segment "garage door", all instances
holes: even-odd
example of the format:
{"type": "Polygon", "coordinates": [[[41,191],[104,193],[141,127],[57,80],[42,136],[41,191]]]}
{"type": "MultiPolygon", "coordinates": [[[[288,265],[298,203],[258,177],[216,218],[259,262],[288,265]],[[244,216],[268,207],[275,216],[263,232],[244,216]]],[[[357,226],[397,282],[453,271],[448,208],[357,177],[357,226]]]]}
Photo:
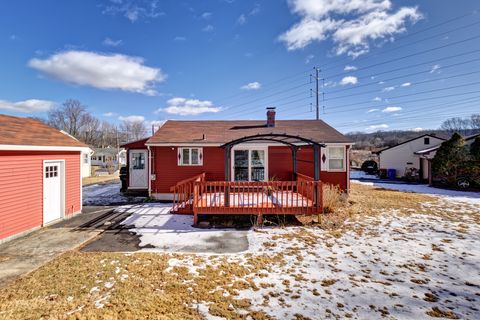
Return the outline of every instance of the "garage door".
{"type": "Polygon", "coordinates": [[[63,200],[64,196],[63,187],[63,167],[62,162],[44,162],[44,216],[43,223],[44,225],[63,217],[63,200]]]}

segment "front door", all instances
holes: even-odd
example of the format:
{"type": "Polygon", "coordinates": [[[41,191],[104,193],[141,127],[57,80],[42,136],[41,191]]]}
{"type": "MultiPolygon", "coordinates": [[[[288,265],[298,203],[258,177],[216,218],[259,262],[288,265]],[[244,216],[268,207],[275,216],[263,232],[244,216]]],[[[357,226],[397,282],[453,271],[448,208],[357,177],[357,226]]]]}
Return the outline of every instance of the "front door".
{"type": "Polygon", "coordinates": [[[267,177],[266,160],[266,150],[260,149],[237,149],[233,151],[233,177],[234,181],[265,181],[267,177]]]}
{"type": "Polygon", "coordinates": [[[129,166],[129,188],[144,189],[148,188],[148,178],[147,155],[147,150],[130,150],[129,155],[130,153],[129,166]]]}
{"type": "Polygon", "coordinates": [[[45,162],[44,165],[44,216],[43,223],[44,225],[56,220],[62,218],[63,214],[63,194],[62,174],[63,176],[62,167],[62,162],[45,162]]]}

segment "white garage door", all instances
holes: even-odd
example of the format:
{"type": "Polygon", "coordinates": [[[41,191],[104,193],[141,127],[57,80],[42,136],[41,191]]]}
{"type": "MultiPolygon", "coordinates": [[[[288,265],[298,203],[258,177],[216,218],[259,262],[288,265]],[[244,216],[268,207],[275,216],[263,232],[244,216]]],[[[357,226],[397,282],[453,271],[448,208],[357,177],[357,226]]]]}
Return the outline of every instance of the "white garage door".
{"type": "Polygon", "coordinates": [[[63,188],[63,167],[62,162],[44,162],[44,216],[43,223],[44,225],[55,220],[59,219],[63,217],[63,199],[64,195],[63,188]]]}

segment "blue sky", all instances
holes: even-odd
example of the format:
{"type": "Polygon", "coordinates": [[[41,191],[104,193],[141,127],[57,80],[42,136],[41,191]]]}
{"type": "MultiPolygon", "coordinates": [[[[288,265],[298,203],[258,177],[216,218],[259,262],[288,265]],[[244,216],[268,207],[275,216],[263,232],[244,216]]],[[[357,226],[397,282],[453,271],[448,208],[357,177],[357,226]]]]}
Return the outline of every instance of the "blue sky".
{"type": "Polygon", "coordinates": [[[133,119],[144,119],[150,123],[167,119],[264,119],[266,106],[276,106],[278,119],[311,119],[315,117],[310,105],[316,103],[309,90],[314,87],[308,76],[316,65],[321,68],[322,118],[342,132],[404,129],[437,128],[444,119],[454,116],[467,116],[480,110],[480,24],[479,1],[311,0],[267,0],[263,1],[229,0],[191,1],[106,0],[100,1],[36,1],[17,0],[0,2],[0,113],[24,116],[45,116],[47,111],[69,98],[80,99],[97,118],[112,122],[133,119]]]}

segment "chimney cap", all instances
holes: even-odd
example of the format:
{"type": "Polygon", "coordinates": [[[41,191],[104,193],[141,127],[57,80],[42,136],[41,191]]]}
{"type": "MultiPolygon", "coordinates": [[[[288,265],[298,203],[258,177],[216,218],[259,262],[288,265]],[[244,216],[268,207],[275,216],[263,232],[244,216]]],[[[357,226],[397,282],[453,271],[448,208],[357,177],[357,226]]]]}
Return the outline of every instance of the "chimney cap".
{"type": "Polygon", "coordinates": [[[265,109],[274,111],[276,108],[277,107],[268,107],[265,109]]]}

